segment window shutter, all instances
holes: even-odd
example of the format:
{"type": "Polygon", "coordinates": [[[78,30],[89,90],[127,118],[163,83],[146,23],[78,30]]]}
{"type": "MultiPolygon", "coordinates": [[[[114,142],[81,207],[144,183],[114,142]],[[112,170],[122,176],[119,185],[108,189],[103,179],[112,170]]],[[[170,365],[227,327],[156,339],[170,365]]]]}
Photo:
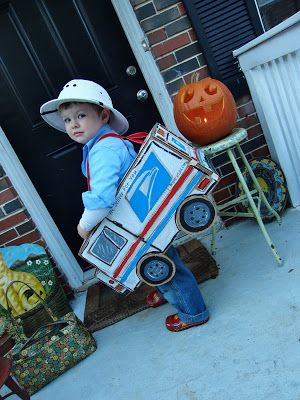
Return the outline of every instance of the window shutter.
{"type": "Polygon", "coordinates": [[[249,91],[246,81],[242,72],[240,71],[237,59],[233,58],[232,51],[247,43],[264,32],[259,15],[254,0],[183,0],[186,9],[203,50],[211,76],[221,81],[228,86],[235,97],[239,97],[249,91]]]}

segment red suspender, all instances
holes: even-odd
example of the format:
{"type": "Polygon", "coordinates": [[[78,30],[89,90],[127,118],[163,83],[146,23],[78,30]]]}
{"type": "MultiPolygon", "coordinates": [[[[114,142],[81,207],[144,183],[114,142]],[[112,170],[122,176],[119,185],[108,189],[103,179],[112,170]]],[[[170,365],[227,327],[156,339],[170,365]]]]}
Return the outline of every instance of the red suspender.
{"type": "MultiPolygon", "coordinates": [[[[119,138],[123,140],[128,140],[135,143],[142,144],[147,136],[149,134],[145,132],[137,132],[124,137],[116,133],[109,133],[105,134],[96,141],[96,143],[108,137],[115,137],[119,138]]],[[[91,188],[90,185],[90,177],[89,164],[89,160],[87,156],[86,166],[87,176],[87,180],[88,190],[89,192],[91,188]]]]}

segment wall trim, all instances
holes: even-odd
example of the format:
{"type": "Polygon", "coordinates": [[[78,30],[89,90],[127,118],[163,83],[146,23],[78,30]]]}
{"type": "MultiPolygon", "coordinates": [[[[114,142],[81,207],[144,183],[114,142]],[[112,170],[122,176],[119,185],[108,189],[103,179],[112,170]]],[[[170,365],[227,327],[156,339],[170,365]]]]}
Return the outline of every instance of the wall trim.
{"type": "Polygon", "coordinates": [[[145,39],[147,43],[147,38],[140,25],[130,2],[130,0],[111,0],[113,6],[119,19],[136,59],[159,111],[166,127],[175,133],[180,134],[175,123],[173,112],[173,103],[165,85],[164,81],[157,65],[150,50],[145,51],[145,50],[142,44],[145,39]]]}

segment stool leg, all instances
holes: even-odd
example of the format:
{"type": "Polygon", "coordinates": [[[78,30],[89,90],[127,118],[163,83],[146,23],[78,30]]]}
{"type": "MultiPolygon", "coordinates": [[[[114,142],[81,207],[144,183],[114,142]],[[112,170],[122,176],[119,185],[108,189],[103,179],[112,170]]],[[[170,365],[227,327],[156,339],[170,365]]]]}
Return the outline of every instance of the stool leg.
{"type": "Polygon", "coordinates": [[[21,389],[19,385],[15,382],[11,376],[9,376],[5,383],[6,386],[14,393],[24,400],[30,400],[30,396],[29,395],[25,390],[21,389]]]}
{"type": "Polygon", "coordinates": [[[246,183],[239,167],[233,154],[231,149],[226,149],[227,153],[237,174],[238,178],[241,183],[250,205],[252,209],[258,224],[264,236],[266,241],[271,249],[275,258],[278,263],[278,264],[282,264],[282,259],[276,249],[268,233],[265,228],[264,224],[261,218],[260,213],[257,208],[248,187],[246,183]]]}
{"type": "Polygon", "coordinates": [[[254,173],[246,157],[243,152],[242,147],[238,144],[236,144],[239,153],[250,176],[263,202],[268,209],[275,217],[279,223],[281,223],[281,219],[277,212],[271,207],[263,191],[260,186],[254,173]]]}

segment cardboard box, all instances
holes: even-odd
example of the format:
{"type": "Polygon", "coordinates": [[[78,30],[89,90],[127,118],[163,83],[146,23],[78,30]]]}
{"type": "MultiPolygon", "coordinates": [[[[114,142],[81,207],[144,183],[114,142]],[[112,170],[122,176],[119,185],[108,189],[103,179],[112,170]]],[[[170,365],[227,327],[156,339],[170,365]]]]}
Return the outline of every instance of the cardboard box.
{"type": "Polygon", "coordinates": [[[115,205],[107,216],[98,226],[83,244],[78,254],[97,268],[96,277],[118,292],[123,293],[134,290],[143,281],[150,285],[155,286],[169,281],[175,273],[175,267],[173,263],[164,253],[180,229],[189,234],[197,234],[212,227],[216,217],[216,211],[212,200],[207,195],[215,185],[219,178],[209,165],[202,152],[187,141],[169,131],[160,124],[156,124],[148,135],[137,156],[118,188],[115,205]]]}

